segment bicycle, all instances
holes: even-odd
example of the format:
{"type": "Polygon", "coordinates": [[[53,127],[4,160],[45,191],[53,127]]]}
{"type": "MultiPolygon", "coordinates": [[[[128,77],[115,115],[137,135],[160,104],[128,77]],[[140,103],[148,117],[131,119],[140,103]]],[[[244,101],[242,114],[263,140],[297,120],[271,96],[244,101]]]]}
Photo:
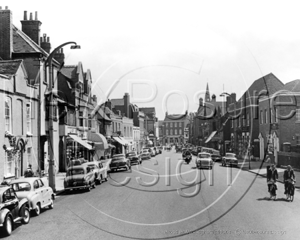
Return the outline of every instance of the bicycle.
{"type": "Polygon", "coordinates": [[[270,195],[270,200],[273,198],[274,201],[276,198],[276,194],[277,186],[274,180],[270,180],[269,182],[268,180],[268,185],[270,185],[269,189],[270,195]]]}
{"type": "Polygon", "coordinates": [[[286,200],[292,202],[294,199],[295,187],[294,185],[296,181],[292,179],[288,179],[287,181],[286,179],[287,184],[286,195],[286,200]]]}

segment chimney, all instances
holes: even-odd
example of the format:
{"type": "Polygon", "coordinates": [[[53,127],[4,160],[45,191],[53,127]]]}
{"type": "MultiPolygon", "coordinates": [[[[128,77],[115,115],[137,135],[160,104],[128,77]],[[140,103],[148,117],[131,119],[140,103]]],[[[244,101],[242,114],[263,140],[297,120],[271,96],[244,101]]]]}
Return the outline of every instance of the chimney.
{"type": "Polygon", "coordinates": [[[42,23],[38,20],[38,15],[36,11],[35,13],[35,20],[33,20],[32,13],[30,13],[30,18],[31,19],[27,20],[27,11],[24,11],[24,20],[21,21],[22,27],[22,31],[33,40],[36,44],[40,45],[40,27],[42,23]]]}
{"type": "Polygon", "coordinates": [[[125,112],[125,116],[129,118],[130,117],[129,115],[130,101],[130,97],[128,93],[125,93],[124,98],[123,96],[124,102],[125,112]]]}
{"type": "Polygon", "coordinates": [[[65,57],[63,52],[63,48],[59,49],[54,55],[55,60],[57,60],[61,65],[64,61],[65,57]]]}
{"type": "Polygon", "coordinates": [[[13,48],[13,40],[12,21],[12,12],[7,8],[9,7],[5,7],[5,11],[4,9],[3,11],[1,6],[0,13],[0,57],[4,60],[10,60],[12,56],[13,48]]]}
{"type": "Polygon", "coordinates": [[[214,93],[212,96],[212,102],[216,102],[216,95],[214,93]]]}
{"type": "Polygon", "coordinates": [[[48,35],[44,34],[43,33],[43,37],[40,37],[40,46],[48,53],[50,53],[51,47],[50,38],[46,36],[48,35]]]}
{"type": "Polygon", "coordinates": [[[203,98],[200,98],[199,101],[199,106],[203,106],[203,98]]]}
{"type": "Polygon", "coordinates": [[[107,107],[111,110],[112,110],[111,106],[111,102],[108,98],[108,100],[105,105],[107,106],[105,107],[107,107]]]}

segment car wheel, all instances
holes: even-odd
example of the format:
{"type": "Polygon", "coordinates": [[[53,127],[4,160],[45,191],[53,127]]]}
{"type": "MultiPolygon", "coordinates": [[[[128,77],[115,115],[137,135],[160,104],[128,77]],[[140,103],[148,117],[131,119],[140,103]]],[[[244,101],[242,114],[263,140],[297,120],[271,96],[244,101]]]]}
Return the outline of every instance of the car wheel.
{"type": "Polygon", "coordinates": [[[13,228],[13,222],[11,216],[6,216],[3,226],[5,234],[6,235],[8,236],[11,235],[13,228]]]}
{"type": "Polygon", "coordinates": [[[54,207],[54,202],[52,197],[50,201],[49,209],[53,209],[54,207]]]}
{"type": "Polygon", "coordinates": [[[38,204],[37,202],[35,210],[33,211],[35,211],[35,215],[38,216],[40,215],[41,209],[39,202],[38,204]]]}
{"type": "Polygon", "coordinates": [[[28,224],[30,220],[30,212],[28,208],[26,207],[25,207],[24,211],[23,215],[24,213],[23,219],[20,221],[24,224],[28,224]]]}

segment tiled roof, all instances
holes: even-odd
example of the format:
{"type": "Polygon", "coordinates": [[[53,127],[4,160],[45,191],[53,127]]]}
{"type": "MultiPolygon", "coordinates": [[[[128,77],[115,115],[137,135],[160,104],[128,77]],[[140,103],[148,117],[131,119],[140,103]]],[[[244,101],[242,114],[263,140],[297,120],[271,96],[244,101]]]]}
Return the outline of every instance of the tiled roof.
{"type": "Polygon", "coordinates": [[[29,37],[23,32],[13,25],[13,52],[16,53],[34,53],[39,52],[43,54],[44,56],[48,56],[49,54],[37,44],[29,37]]]}
{"type": "Polygon", "coordinates": [[[65,66],[61,69],[61,73],[65,76],[70,79],[74,79],[74,78],[76,75],[76,71],[73,71],[78,67],[75,65],[67,65],[69,66],[65,66]]]}
{"type": "Polygon", "coordinates": [[[293,92],[300,92],[300,80],[298,79],[293,81],[292,81],[285,84],[283,88],[285,90],[287,90],[293,92]]]}
{"type": "Polygon", "coordinates": [[[123,106],[124,104],[124,99],[111,99],[110,102],[111,100],[112,107],[117,106],[123,106]]]}
{"type": "Polygon", "coordinates": [[[4,60],[0,61],[0,74],[7,75],[11,76],[16,74],[17,70],[18,70],[20,65],[22,61],[23,60],[7,60],[3,61],[4,60]]]}

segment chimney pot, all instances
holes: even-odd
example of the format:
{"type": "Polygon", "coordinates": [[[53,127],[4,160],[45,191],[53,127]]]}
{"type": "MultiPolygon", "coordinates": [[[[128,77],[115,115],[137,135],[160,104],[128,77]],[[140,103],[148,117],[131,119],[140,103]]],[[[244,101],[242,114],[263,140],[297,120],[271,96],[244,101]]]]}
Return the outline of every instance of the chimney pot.
{"type": "Polygon", "coordinates": [[[30,13],[30,20],[32,20],[32,13],[30,13]]]}
{"type": "Polygon", "coordinates": [[[24,20],[27,20],[27,11],[24,11],[24,20]]]}
{"type": "Polygon", "coordinates": [[[5,9],[8,10],[8,6],[6,6],[5,9]]]}
{"type": "Polygon", "coordinates": [[[35,15],[35,20],[38,20],[38,12],[36,10],[35,15]]]}
{"type": "Polygon", "coordinates": [[[47,37],[47,42],[50,42],[50,37],[47,37]]]}

